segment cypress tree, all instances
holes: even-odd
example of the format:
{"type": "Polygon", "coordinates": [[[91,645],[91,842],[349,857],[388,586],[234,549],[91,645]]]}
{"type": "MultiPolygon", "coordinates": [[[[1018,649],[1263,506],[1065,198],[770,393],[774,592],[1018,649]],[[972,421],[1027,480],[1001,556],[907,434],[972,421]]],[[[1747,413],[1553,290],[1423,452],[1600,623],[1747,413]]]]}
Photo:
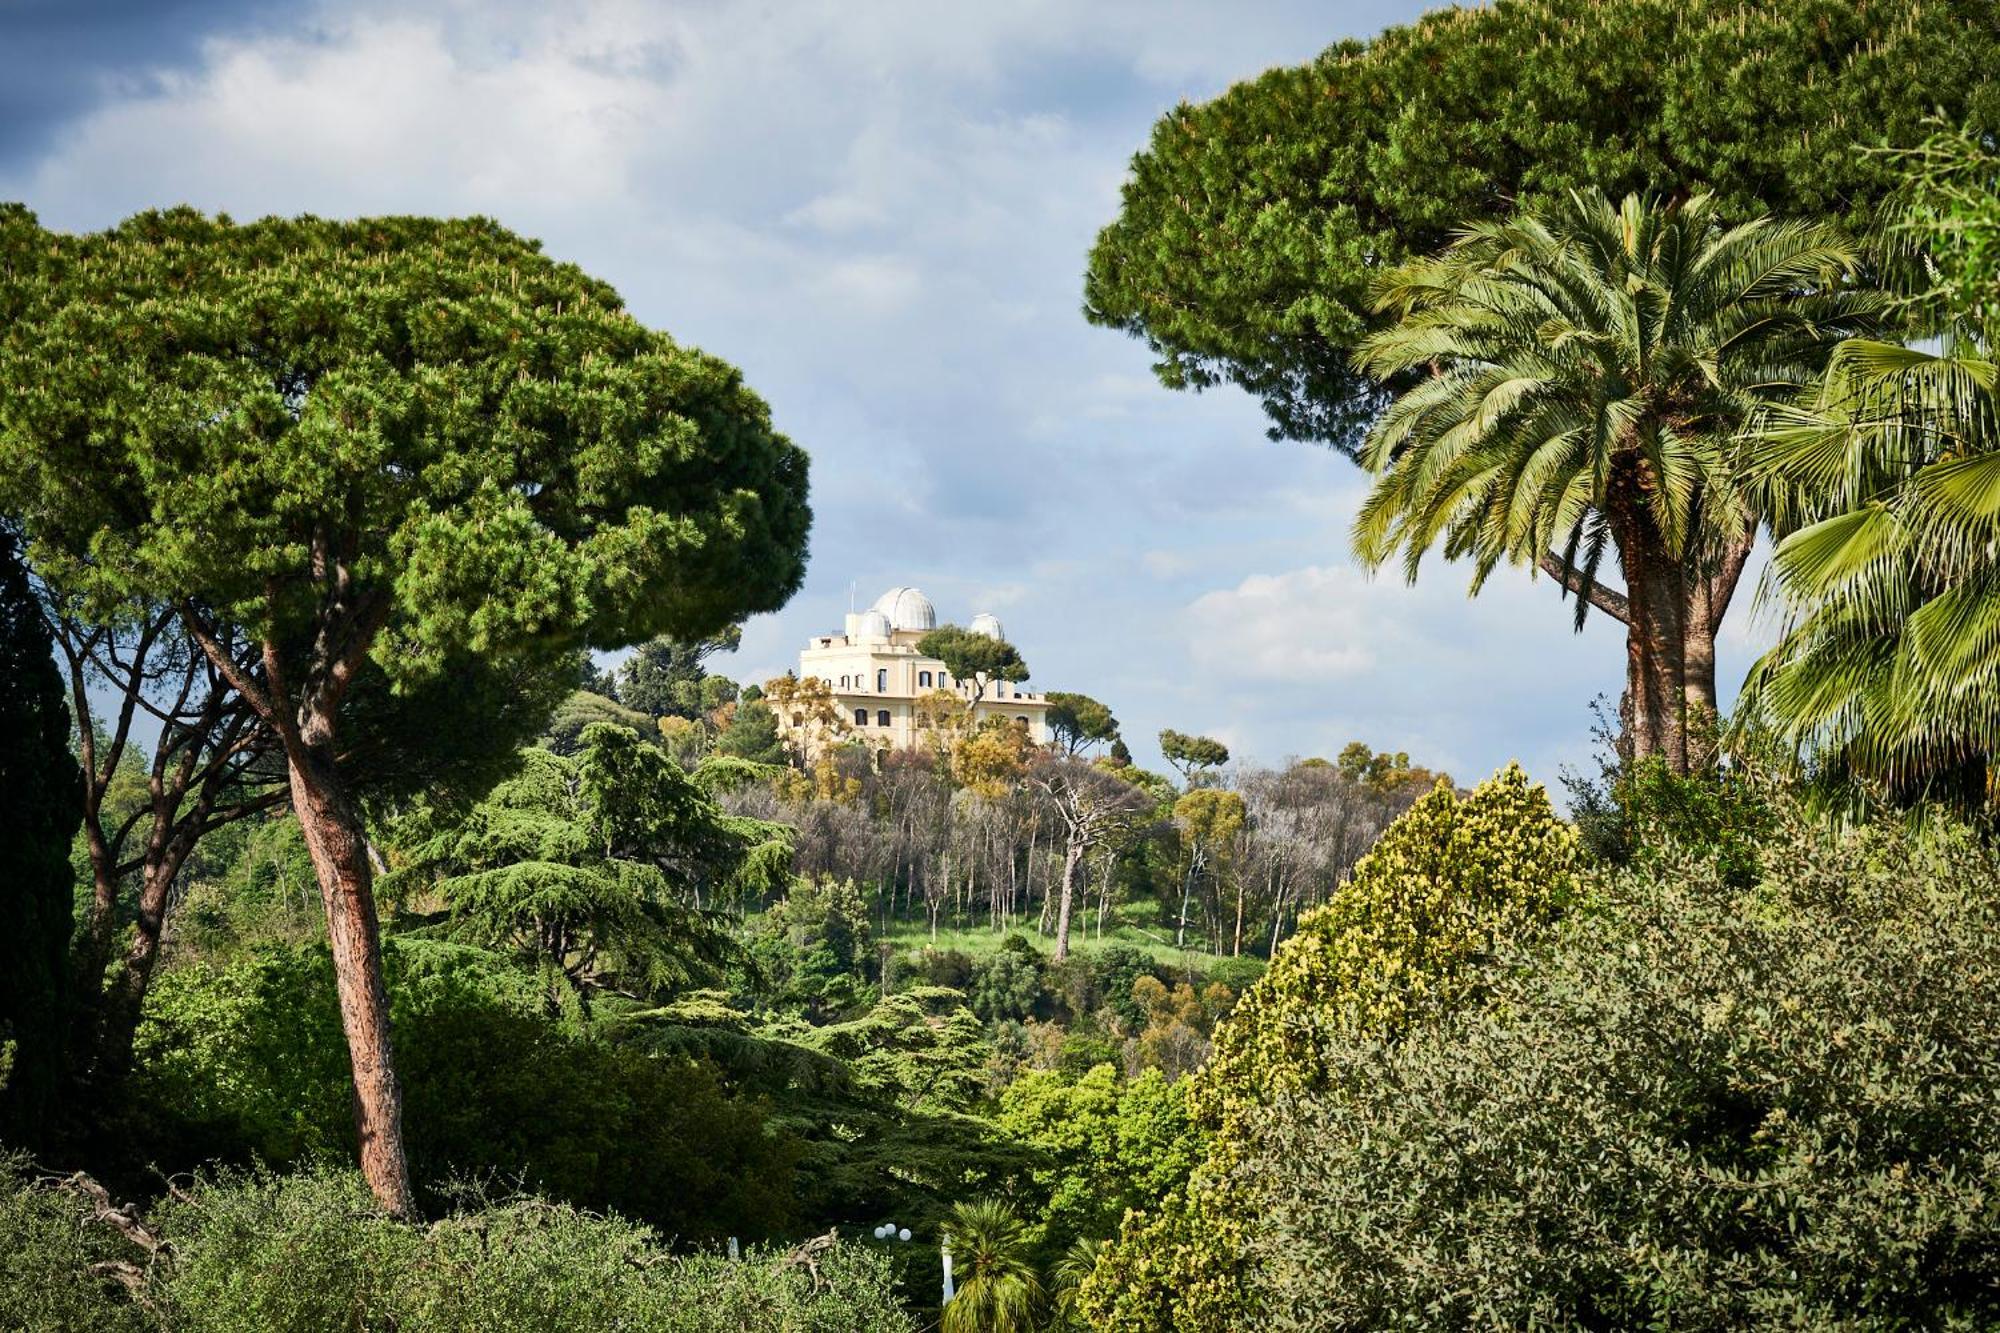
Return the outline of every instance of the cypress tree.
{"type": "Polygon", "coordinates": [[[69,717],[48,631],[31,591],[15,534],[0,528],[0,794],[0,1001],[0,1137],[19,1144],[45,1139],[61,1082],[66,1016],[66,962],[73,911],[70,848],[82,816],[81,772],[71,752],[69,717]]]}

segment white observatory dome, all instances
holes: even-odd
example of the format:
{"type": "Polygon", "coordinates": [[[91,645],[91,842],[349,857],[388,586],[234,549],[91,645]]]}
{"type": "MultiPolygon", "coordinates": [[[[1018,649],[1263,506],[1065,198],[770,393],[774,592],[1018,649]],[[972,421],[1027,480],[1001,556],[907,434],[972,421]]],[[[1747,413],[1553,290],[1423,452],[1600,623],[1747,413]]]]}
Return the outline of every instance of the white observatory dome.
{"type": "Polygon", "coordinates": [[[927,631],[936,628],[936,615],[933,605],[921,591],[914,587],[899,586],[884,593],[874,604],[872,609],[884,615],[893,629],[927,631]]]}
{"type": "Polygon", "coordinates": [[[1005,636],[1002,624],[996,617],[989,613],[981,613],[973,617],[968,627],[970,632],[981,634],[996,640],[1004,640],[1005,636]]]}
{"type": "Polygon", "coordinates": [[[891,624],[887,616],[878,610],[870,609],[859,616],[856,624],[857,636],[866,639],[887,639],[891,633],[891,624]]]}

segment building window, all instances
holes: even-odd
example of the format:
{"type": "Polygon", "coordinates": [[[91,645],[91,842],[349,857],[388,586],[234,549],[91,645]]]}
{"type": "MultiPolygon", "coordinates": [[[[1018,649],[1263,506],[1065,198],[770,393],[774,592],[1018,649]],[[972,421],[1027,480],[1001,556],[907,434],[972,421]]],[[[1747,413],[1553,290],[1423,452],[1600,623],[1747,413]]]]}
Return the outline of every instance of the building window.
{"type": "Polygon", "coordinates": [[[878,726],[885,728],[891,726],[891,718],[888,710],[878,710],[876,716],[878,726]]]}
{"type": "Polygon", "coordinates": [[[920,671],[918,678],[920,687],[930,687],[932,684],[932,673],[928,671],[920,671]]]}
{"type": "Polygon", "coordinates": [[[876,676],[876,692],[885,694],[888,690],[888,669],[878,669],[876,676]]]}
{"type": "Polygon", "coordinates": [[[854,710],[854,715],[855,724],[859,726],[863,726],[867,725],[868,719],[868,710],[864,707],[859,707],[854,710]]]}
{"type": "Polygon", "coordinates": [[[1016,722],[1024,727],[1029,726],[1029,718],[1025,716],[1018,716],[1015,720],[1016,722]]]}

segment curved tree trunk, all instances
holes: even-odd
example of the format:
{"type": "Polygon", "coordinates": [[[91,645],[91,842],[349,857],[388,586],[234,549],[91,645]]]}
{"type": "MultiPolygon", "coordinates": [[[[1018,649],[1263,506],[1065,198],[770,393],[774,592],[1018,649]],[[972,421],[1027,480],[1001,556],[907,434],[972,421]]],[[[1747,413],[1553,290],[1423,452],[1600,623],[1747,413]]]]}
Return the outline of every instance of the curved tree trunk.
{"type": "Polygon", "coordinates": [[[134,933],[117,976],[103,996],[97,1052],[100,1072],[112,1081],[121,1078],[129,1071],[136,1032],[158,954],[169,892],[186,854],[178,848],[147,856],[137,907],[134,933]]]}
{"type": "Polygon", "coordinates": [[[334,964],[342,1022],[350,1053],[360,1166],[376,1197],[392,1215],[414,1217],[416,1205],[403,1138],[401,1088],[394,1071],[388,996],[384,982],[378,920],[372,892],[372,873],[362,821],[347,798],[327,747],[287,737],[287,760],[295,812],[321,888],[334,964]]]}

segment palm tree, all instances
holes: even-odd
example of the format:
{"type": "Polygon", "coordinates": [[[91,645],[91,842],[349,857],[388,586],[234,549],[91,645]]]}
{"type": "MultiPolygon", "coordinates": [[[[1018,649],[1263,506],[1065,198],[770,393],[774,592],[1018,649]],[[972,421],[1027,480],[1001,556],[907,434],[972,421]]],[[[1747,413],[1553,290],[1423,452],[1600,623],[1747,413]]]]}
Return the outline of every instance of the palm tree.
{"type": "Polygon", "coordinates": [[[1043,1293],[1030,1256],[1026,1225],[1004,1200],[989,1196],[958,1203],[954,1208],[946,1230],[957,1269],[963,1275],[953,1299],[943,1308],[941,1333],[1029,1333],[1043,1293]]]}
{"type": "Polygon", "coordinates": [[[1362,457],[1377,478],[1353,526],[1356,554],[1374,568],[1400,550],[1410,580],[1431,548],[1472,561],[1474,594],[1500,563],[1539,567],[1577,598],[1578,627],[1592,606],[1627,626],[1627,726],[1635,758],[1658,754],[1684,772],[1690,710],[1715,711],[1714,642],[1755,537],[1758,517],[1742,475],[1737,435],[1761,403],[1802,384],[1822,366],[1834,341],[1865,326],[1872,302],[1846,285],[1859,263],[1853,248],[1823,226],[1762,220],[1724,227],[1707,195],[1660,205],[1630,195],[1617,207],[1595,192],[1574,196],[1547,215],[1472,226],[1440,254],[1393,269],[1377,285],[1375,308],[1396,320],[1358,346],[1356,364],[1387,383],[1410,382],[1372,427],[1362,457]],[[1600,582],[1603,558],[1614,550],[1625,581],[1623,594],[1600,582]]]}
{"type": "Polygon", "coordinates": [[[1105,1240],[1082,1237],[1072,1242],[1055,1264],[1052,1271],[1056,1312],[1063,1328],[1081,1328],[1085,1325],[1077,1306],[1077,1292],[1096,1266],[1106,1247],[1105,1240]]]}
{"type": "Polygon", "coordinates": [[[1745,692],[1757,718],[1785,740],[1816,753],[1832,770],[1881,780],[1897,797],[1940,796],[1974,806],[1990,799],[1991,759],[2000,743],[2000,363],[1994,356],[2000,333],[2000,159],[1975,140],[1945,137],[1914,153],[1914,188],[1891,239],[1914,237],[1918,264],[1905,266],[1922,287],[1909,299],[1928,347],[1855,339],[1840,346],[1819,383],[1761,420],[1751,465],[1771,489],[1769,504],[1799,526],[1774,552],[1767,591],[1790,615],[1780,642],[1754,667],[1745,692]]]}

